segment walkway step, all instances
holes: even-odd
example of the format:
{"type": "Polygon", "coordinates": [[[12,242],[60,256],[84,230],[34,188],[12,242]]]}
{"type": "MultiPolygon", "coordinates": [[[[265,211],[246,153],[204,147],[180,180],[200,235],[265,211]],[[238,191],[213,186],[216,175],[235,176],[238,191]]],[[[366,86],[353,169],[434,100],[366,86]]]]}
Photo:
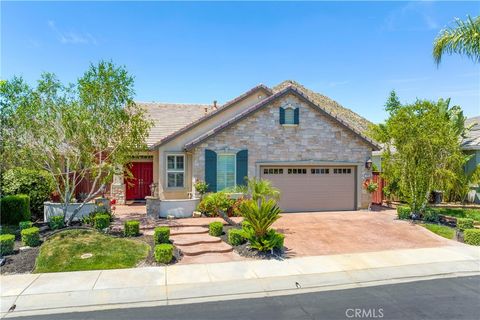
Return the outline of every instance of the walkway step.
{"type": "Polygon", "coordinates": [[[174,244],[178,246],[190,246],[205,243],[217,243],[221,242],[221,239],[217,237],[213,237],[207,234],[179,234],[171,237],[171,240],[173,240],[174,244]]]}
{"type": "Polygon", "coordinates": [[[233,247],[223,242],[219,242],[221,243],[209,243],[205,244],[205,243],[192,246],[183,246],[177,245],[177,247],[181,250],[184,255],[189,256],[195,256],[208,253],[222,253],[231,252],[233,251],[233,247]]]}
{"type": "Polygon", "coordinates": [[[170,234],[171,236],[180,235],[199,234],[208,234],[208,228],[202,227],[173,227],[171,228],[170,229],[170,234]]]}

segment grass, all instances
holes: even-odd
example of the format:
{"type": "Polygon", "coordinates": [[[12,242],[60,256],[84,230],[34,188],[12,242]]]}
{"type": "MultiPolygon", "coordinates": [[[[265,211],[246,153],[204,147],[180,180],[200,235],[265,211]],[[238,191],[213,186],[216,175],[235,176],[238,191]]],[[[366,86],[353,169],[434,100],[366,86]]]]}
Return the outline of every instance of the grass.
{"type": "Polygon", "coordinates": [[[448,239],[453,239],[453,238],[455,234],[455,229],[447,226],[435,224],[420,224],[424,227],[430,231],[438,235],[448,239]]]}
{"type": "Polygon", "coordinates": [[[440,214],[460,218],[470,218],[478,222],[480,222],[480,210],[478,209],[471,209],[449,208],[434,208],[432,209],[436,211],[440,214]]]}
{"type": "Polygon", "coordinates": [[[69,230],[60,233],[45,241],[41,247],[36,262],[36,267],[35,272],[51,272],[74,271],[126,268],[133,267],[140,261],[146,258],[150,250],[150,246],[142,241],[121,238],[117,238],[94,231],[86,230],[69,230]],[[81,254],[90,253],[94,255],[90,258],[86,259],[82,259],[81,254]]]}

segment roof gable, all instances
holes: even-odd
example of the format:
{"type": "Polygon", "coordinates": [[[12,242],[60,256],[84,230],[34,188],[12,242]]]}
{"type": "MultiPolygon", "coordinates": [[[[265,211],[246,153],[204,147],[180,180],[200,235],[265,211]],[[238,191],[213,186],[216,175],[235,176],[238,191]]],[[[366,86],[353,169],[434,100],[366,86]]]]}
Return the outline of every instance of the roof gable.
{"type": "MultiPolygon", "coordinates": [[[[259,91],[265,91],[268,97],[273,94],[271,89],[262,84],[260,84],[252,88],[234,99],[227,102],[217,109],[213,109],[211,112],[205,113],[201,117],[197,117],[193,119],[180,128],[176,130],[172,131],[168,134],[161,137],[152,144],[151,145],[152,149],[160,146],[172,140],[186,132],[191,129],[192,129],[210,119],[214,117],[218,114],[226,110],[247,98],[253,94],[259,91]]],[[[170,116],[167,117],[170,119],[170,116]]]]}
{"type": "Polygon", "coordinates": [[[290,85],[261,101],[232,118],[228,121],[218,126],[193,140],[185,145],[185,149],[189,150],[211,137],[223,131],[227,128],[245,118],[251,114],[259,110],[263,107],[280,98],[285,95],[290,93],[294,94],[304,101],[316,110],[324,114],[338,123],[346,129],[352,132],[373,148],[375,150],[379,150],[380,146],[357,129],[344,120],[333,114],[322,106],[317,104],[304,93],[293,85],[290,85]]]}

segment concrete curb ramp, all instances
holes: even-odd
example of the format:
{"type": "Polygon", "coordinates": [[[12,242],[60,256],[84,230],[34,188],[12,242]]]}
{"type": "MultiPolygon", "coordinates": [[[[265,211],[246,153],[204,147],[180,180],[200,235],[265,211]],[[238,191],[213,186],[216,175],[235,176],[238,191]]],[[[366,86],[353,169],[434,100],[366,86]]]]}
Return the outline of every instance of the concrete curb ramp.
{"type": "Polygon", "coordinates": [[[436,278],[480,274],[480,248],[465,246],[450,246],[437,248],[397,250],[341,255],[295,258],[282,261],[272,260],[243,261],[211,264],[181,265],[128,269],[60,273],[1,276],[1,307],[2,317],[9,317],[132,307],[152,306],[260,297],[288,294],[386,284],[436,278]],[[14,303],[16,307],[13,312],[7,312],[14,303]]]}

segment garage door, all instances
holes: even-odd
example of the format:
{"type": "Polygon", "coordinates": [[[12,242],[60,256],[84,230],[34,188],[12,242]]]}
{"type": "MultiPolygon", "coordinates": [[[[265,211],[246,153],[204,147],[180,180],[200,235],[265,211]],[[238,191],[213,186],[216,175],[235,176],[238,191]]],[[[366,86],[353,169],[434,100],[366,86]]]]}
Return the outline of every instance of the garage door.
{"type": "Polygon", "coordinates": [[[261,166],[261,178],[270,180],[273,186],[281,190],[281,195],[279,203],[281,209],[285,212],[320,211],[347,210],[355,210],[355,167],[341,166],[343,167],[297,166],[261,166]]]}

